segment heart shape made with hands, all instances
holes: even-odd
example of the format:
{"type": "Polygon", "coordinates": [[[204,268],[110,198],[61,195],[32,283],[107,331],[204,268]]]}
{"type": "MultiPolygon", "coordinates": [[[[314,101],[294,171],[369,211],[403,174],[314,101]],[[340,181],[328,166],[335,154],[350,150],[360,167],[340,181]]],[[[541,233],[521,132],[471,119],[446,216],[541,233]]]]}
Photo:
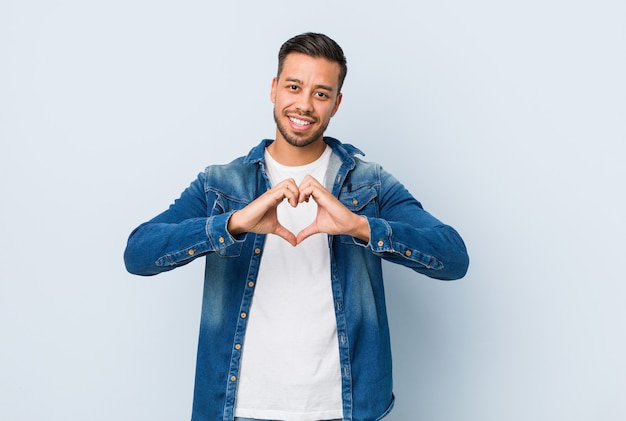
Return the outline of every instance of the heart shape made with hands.
{"type": "Polygon", "coordinates": [[[299,244],[307,238],[312,235],[323,232],[318,223],[318,219],[323,212],[320,212],[320,204],[317,202],[315,190],[322,189],[325,193],[327,190],[312,177],[306,178],[297,186],[292,179],[286,180],[275,187],[278,187],[284,183],[284,189],[282,193],[282,198],[276,206],[276,221],[277,225],[274,234],[277,234],[290,243],[295,246],[299,244]]]}
{"type": "Polygon", "coordinates": [[[231,234],[238,235],[247,232],[252,232],[262,234],[275,234],[296,246],[312,235],[319,233],[324,233],[332,235],[343,234],[351,235],[364,241],[369,241],[369,225],[365,217],[355,214],[346,207],[312,176],[307,175],[298,186],[293,179],[287,179],[282,181],[237,212],[233,213],[228,223],[228,229],[231,234]],[[296,234],[282,224],[278,218],[278,207],[285,199],[292,208],[297,208],[299,204],[309,202],[311,198],[315,201],[317,207],[313,221],[296,234]]]}

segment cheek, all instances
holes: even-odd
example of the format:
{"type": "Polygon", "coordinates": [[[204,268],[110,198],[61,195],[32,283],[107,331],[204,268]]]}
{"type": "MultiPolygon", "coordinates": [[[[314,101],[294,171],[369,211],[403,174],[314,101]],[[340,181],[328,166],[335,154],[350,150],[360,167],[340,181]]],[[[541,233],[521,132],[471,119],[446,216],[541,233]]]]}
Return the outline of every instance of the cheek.
{"type": "Polygon", "coordinates": [[[336,110],[335,107],[331,106],[327,107],[326,107],[323,112],[323,116],[324,114],[328,120],[329,119],[334,116],[336,110]]]}
{"type": "Polygon", "coordinates": [[[279,108],[286,108],[289,104],[290,102],[288,97],[279,93],[278,93],[274,96],[273,100],[274,104],[279,108]]]}

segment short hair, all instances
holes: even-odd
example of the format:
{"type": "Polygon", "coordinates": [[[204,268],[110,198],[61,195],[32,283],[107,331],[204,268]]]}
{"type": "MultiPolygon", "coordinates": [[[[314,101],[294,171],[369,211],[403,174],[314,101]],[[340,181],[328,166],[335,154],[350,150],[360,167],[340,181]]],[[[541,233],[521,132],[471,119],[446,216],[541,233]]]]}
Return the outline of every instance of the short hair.
{"type": "Polygon", "coordinates": [[[324,34],[308,32],[293,37],[285,42],[281,47],[278,54],[278,65],[277,78],[281,74],[286,57],[291,53],[301,53],[312,57],[323,58],[340,65],[340,70],[338,84],[338,92],[340,92],[347,73],[347,61],[342,49],[334,40],[324,34]]]}

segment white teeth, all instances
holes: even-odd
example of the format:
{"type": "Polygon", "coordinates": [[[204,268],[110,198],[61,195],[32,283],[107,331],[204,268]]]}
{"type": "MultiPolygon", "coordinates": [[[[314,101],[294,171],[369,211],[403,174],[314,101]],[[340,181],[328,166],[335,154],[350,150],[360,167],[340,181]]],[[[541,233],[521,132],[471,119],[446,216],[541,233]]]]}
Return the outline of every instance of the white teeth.
{"type": "Polygon", "coordinates": [[[294,117],[290,117],[290,120],[297,125],[301,126],[310,125],[311,123],[306,121],[295,118],[294,117]]]}

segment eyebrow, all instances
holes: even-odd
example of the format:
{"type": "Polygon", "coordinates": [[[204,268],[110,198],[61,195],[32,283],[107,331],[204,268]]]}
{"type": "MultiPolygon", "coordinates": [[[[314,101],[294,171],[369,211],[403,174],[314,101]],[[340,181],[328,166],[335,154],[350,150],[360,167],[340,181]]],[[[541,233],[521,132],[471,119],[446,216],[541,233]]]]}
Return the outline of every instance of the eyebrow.
{"type": "MultiPolygon", "coordinates": [[[[333,92],[334,90],[331,86],[325,85],[315,85],[314,88],[317,89],[321,89],[326,90],[330,92],[333,92]]],[[[299,79],[292,77],[286,77],[285,80],[289,82],[294,82],[300,84],[304,84],[304,82],[299,79]]]]}

